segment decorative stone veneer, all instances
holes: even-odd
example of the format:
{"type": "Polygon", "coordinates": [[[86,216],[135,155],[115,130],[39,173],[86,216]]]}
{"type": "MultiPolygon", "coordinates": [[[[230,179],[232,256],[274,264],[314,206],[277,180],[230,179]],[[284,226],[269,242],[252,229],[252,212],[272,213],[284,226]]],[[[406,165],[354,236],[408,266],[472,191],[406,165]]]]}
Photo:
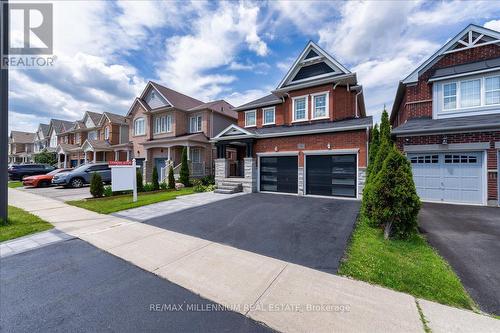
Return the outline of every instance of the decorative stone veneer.
{"type": "Polygon", "coordinates": [[[362,195],[366,180],[366,168],[358,168],[358,178],[357,176],[358,183],[357,181],[358,189],[358,197],[362,199],[362,195]]]}
{"type": "Polygon", "coordinates": [[[143,178],[144,182],[151,182],[152,180],[152,171],[153,165],[151,161],[146,161],[146,159],[143,163],[143,178]]]}
{"type": "Polygon", "coordinates": [[[243,191],[247,193],[250,193],[257,192],[257,170],[256,159],[251,157],[247,158],[244,158],[244,177],[246,181],[243,184],[243,191]]]}
{"type": "Polygon", "coordinates": [[[299,166],[298,169],[298,194],[300,195],[304,195],[304,167],[299,166]]]}

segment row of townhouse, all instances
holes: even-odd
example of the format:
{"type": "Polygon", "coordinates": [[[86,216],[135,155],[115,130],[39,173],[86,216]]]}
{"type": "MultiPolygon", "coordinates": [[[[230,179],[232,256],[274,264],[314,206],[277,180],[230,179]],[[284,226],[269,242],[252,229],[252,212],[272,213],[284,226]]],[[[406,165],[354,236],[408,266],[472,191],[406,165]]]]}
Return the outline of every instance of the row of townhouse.
{"type": "MultiPolygon", "coordinates": [[[[150,181],[153,168],[164,178],[167,165],[179,169],[182,149],[186,146],[192,176],[214,174],[218,188],[228,190],[240,188],[247,192],[259,191],[340,197],[359,198],[363,188],[367,163],[372,117],[366,116],[363,89],[356,75],[311,40],[305,47],[277,87],[266,96],[234,108],[223,100],[205,103],[153,82],[147,84],[141,95],[137,97],[124,117],[107,113],[100,115],[88,112],[81,122],[41,125],[39,132],[49,131],[37,139],[49,138],[49,147],[54,148],[66,166],[92,161],[118,160],[135,158],[142,167],[145,180],[150,181]]],[[[499,203],[500,114],[500,32],[470,24],[400,82],[390,118],[395,142],[410,160],[418,193],[424,201],[487,205],[499,203]]]]}

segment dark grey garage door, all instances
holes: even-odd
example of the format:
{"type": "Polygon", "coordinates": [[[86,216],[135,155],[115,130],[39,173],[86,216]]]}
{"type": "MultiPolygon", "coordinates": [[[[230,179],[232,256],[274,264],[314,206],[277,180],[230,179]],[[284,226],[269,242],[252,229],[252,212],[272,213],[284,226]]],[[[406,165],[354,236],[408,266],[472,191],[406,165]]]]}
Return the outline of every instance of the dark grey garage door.
{"type": "Polygon", "coordinates": [[[290,193],[297,193],[298,189],[298,156],[275,156],[271,157],[260,157],[260,190],[264,191],[290,193]]]}
{"type": "Polygon", "coordinates": [[[356,173],[357,167],[357,156],[352,154],[346,155],[314,155],[306,156],[306,194],[330,196],[356,197],[356,191],[357,177],[356,173]]]}

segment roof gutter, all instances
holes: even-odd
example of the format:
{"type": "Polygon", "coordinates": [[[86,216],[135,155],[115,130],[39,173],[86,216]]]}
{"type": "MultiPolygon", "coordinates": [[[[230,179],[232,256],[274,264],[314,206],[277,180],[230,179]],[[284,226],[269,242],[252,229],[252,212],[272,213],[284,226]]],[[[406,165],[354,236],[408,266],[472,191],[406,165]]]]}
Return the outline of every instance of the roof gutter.
{"type": "Polygon", "coordinates": [[[449,128],[449,127],[444,128],[444,127],[424,130],[420,129],[412,130],[393,131],[392,134],[397,137],[397,136],[401,136],[417,134],[441,134],[444,132],[448,133],[449,132],[461,132],[465,130],[500,130],[500,124],[493,124],[489,125],[485,125],[465,126],[449,128]]]}
{"type": "Polygon", "coordinates": [[[315,86],[332,82],[336,82],[351,78],[357,79],[356,78],[356,74],[354,73],[350,73],[346,74],[332,77],[328,77],[323,79],[317,80],[312,80],[312,81],[294,85],[277,89],[270,92],[277,94],[286,92],[299,89],[315,86]]]}

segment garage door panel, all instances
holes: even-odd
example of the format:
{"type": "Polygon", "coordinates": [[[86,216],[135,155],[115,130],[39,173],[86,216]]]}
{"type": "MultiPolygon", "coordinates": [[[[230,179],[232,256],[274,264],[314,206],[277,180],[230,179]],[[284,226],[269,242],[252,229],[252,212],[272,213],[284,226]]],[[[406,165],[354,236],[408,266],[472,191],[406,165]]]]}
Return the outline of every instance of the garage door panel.
{"type": "Polygon", "coordinates": [[[434,201],[464,203],[474,203],[479,204],[483,203],[483,195],[485,190],[483,187],[483,179],[484,169],[482,163],[482,153],[478,152],[465,152],[461,153],[442,153],[420,154],[408,154],[410,160],[418,195],[424,200],[434,201]]]}
{"type": "Polygon", "coordinates": [[[298,189],[298,156],[277,156],[275,157],[261,157],[260,162],[260,190],[264,191],[290,193],[297,193],[298,189]]]}
{"type": "Polygon", "coordinates": [[[357,166],[356,155],[349,154],[347,155],[310,155],[306,157],[306,193],[309,194],[331,196],[356,197],[357,175],[356,176],[357,166]]]}

